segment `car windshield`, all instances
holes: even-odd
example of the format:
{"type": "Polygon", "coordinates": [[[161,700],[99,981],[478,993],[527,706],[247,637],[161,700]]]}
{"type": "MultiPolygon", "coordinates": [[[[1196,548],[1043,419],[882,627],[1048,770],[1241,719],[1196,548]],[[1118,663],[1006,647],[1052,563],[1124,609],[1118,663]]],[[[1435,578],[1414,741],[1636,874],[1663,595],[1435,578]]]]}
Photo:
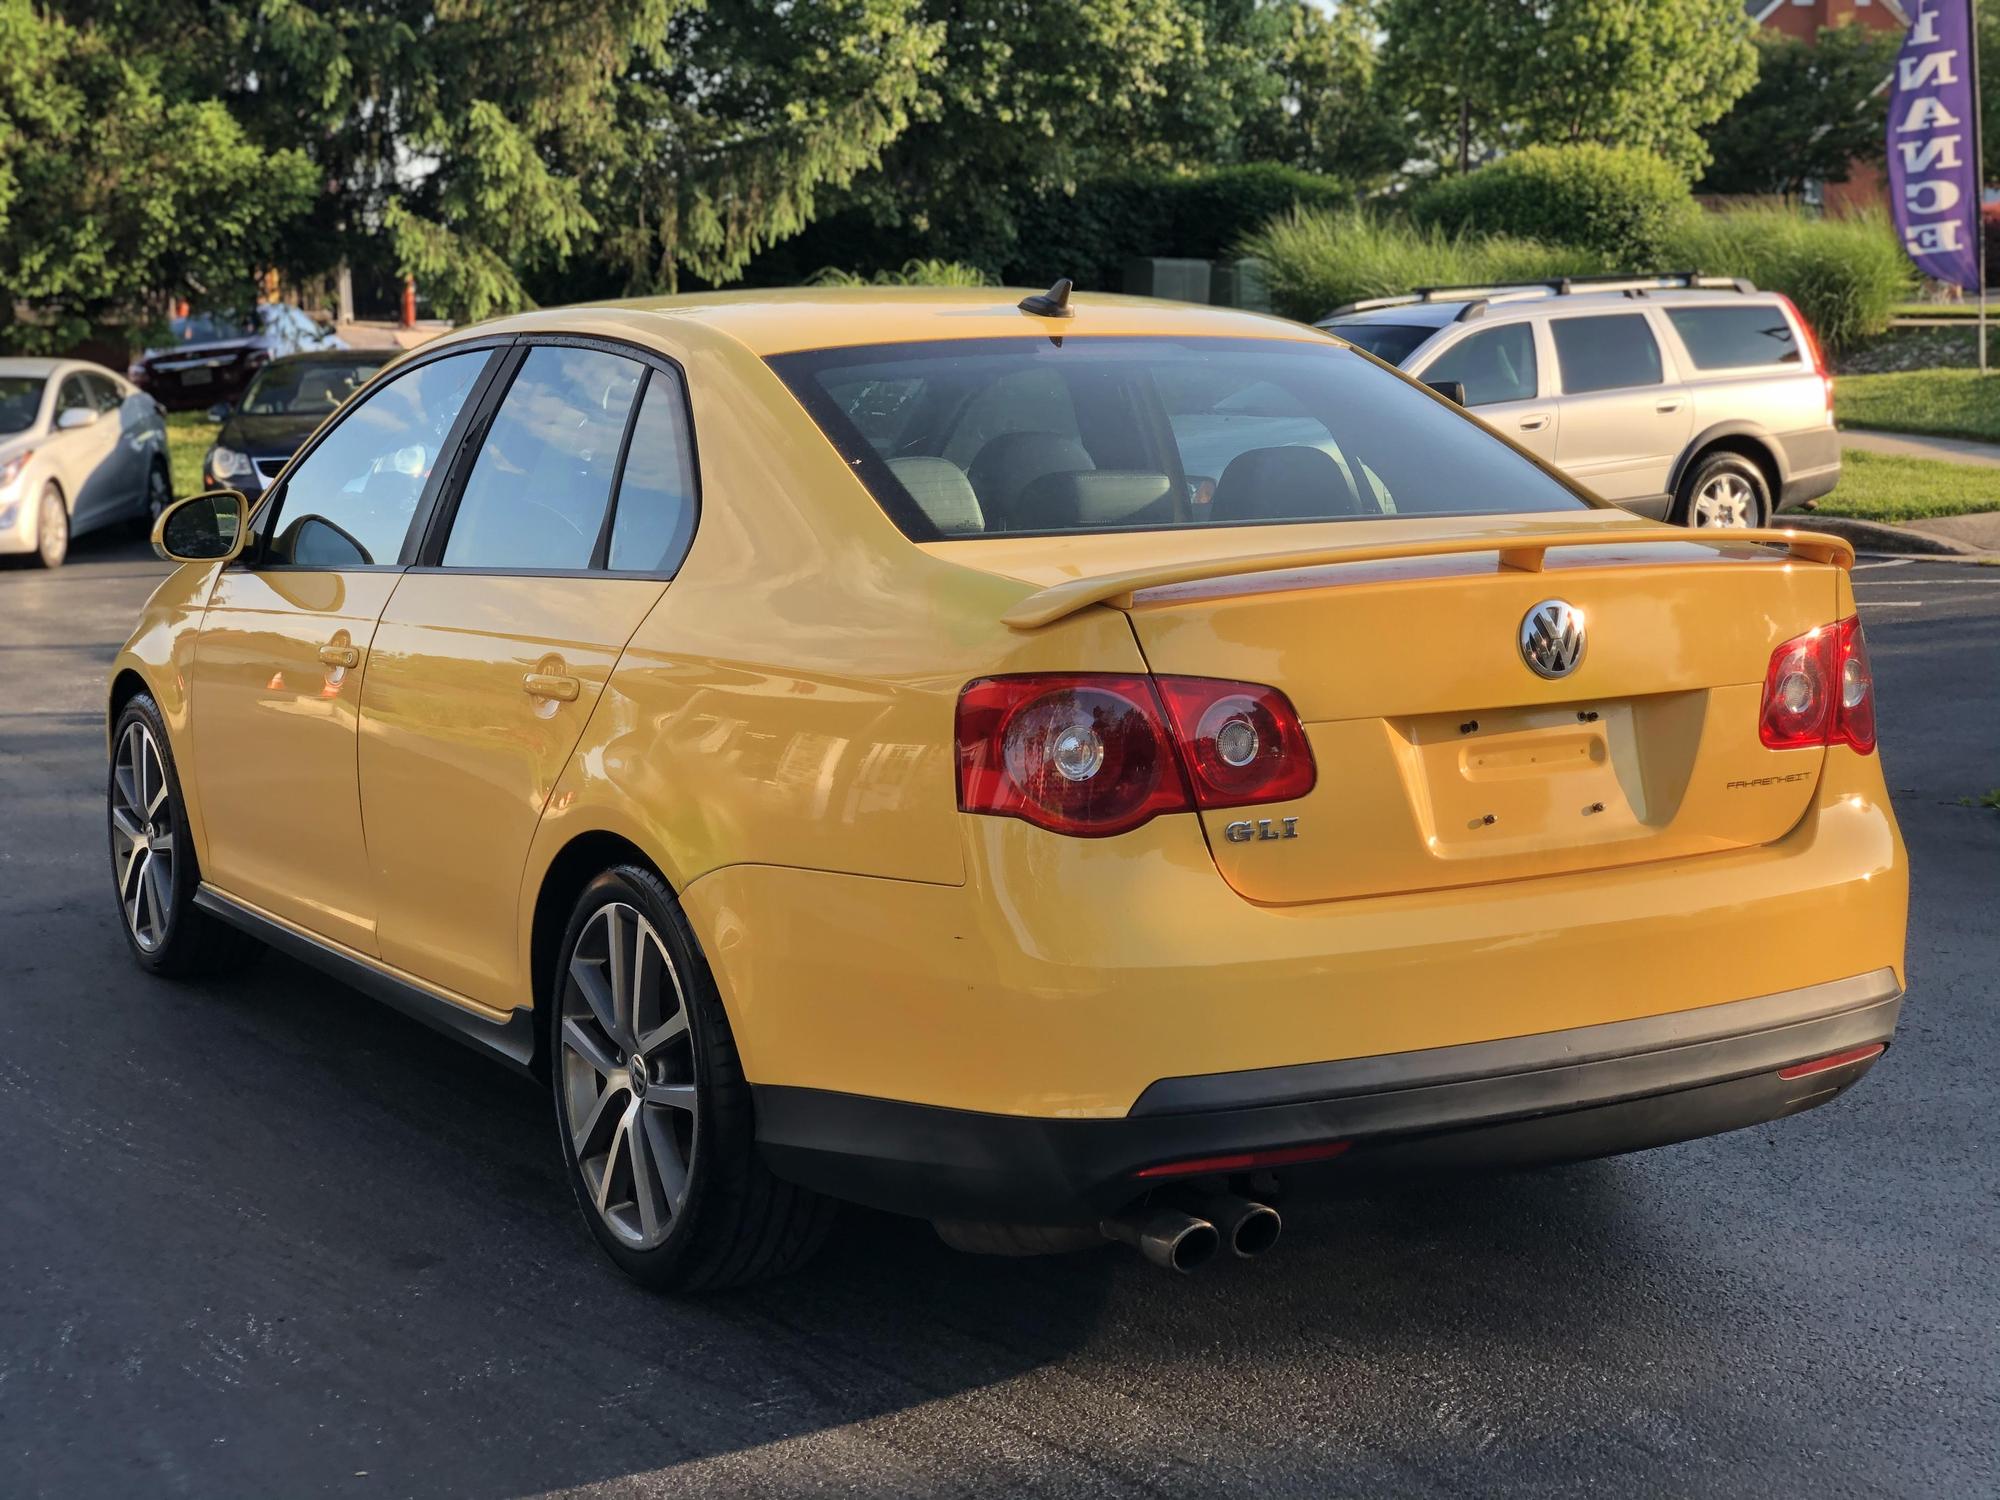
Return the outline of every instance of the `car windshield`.
{"type": "Polygon", "coordinates": [[[1417,348],[1439,332],[1438,327],[1375,322],[1353,322],[1322,325],[1330,332],[1392,364],[1400,365],[1417,348]]]}
{"type": "Polygon", "coordinates": [[[0,376],[0,434],[13,434],[29,430],[36,422],[46,382],[42,378],[22,376],[0,376]]]}
{"type": "Polygon", "coordinates": [[[250,383],[238,408],[244,415],[323,415],[336,409],[377,372],[385,361],[359,359],[352,361],[281,361],[265,366],[250,383]]]}
{"type": "Polygon", "coordinates": [[[1329,341],[1265,339],[1035,337],[822,350],[774,357],[770,362],[890,515],[911,539],[1165,529],[1377,517],[1580,510],[1589,502],[1451,405],[1329,341]]]}
{"type": "Polygon", "coordinates": [[[224,341],[240,339],[255,331],[255,324],[240,315],[226,312],[216,313],[205,312],[170,320],[169,327],[175,342],[194,343],[224,341]]]}

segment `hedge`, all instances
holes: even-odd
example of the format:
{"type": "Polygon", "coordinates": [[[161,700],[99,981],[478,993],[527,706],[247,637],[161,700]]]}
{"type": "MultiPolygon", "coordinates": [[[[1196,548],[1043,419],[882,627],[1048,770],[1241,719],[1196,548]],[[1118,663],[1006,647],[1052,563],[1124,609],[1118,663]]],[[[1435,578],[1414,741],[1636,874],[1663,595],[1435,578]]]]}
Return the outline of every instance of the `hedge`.
{"type": "Polygon", "coordinates": [[[1528,147],[1469,174],[1443,179],[1417,193],[1410,208],[1417,223],[1455,233],[1498,234],[1579,245],[1620,263],[1649,263],[1659,246],[1699,215],[1687,181],[1675,168],[1655,155],[1632,149],[1580,144],[1528,147]]]}

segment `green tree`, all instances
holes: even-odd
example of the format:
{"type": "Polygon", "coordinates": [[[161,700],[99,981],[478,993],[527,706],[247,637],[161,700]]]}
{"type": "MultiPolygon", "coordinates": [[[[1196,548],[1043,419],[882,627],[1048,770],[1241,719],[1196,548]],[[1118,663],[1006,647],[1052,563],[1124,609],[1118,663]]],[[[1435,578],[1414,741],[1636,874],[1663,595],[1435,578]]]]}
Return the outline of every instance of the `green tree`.
{"type": "Polygon", "coordinates": [[[560,285],[568,268],[596,263],[632,290],[674,285],[684,269],[713,279],[732,273],[753,250],[807,221],[820,188],[849,180],[896,135],[936,52],[936,35],[918,19],[916,0],[568,0],[562,5],[521,5],[518,0],[349,0],[336,6],[299,0],[74,0],[135,51],[151,54],[186,97],[220,100],[257,140],[303,148],[320,177],[310,234],[301,237],[290,269],[308,274],[385,249],[396,272],[417,274],[434,304],[467,320],[531,304],[530,284],[560,285]]]}
{"type": "Polygon", "coordinates": [[[1704,134],[1713,158],[1701,185],[1710,193],[1799,195],[1808,180],[1845,181],[1855,161],[1880,161],[1884,154],[1888,81],[1901,40],[1900,33],[1847,24],[1820,30],[1816,44],[1766,31],[1757,37],[1758,77],[1751,90],[1704,134]]]}
{"type": "Polygon", "coordinates": [[[37,10],[26,0],[0,0],[0,347],[43,351],[73,345],[103,321],[157,313],[162,294],[246,300],[257,273],[280,255],[284,238],[312,201],[315,174],[301,152],[260,148],[218,102],[171,98],[147,58],[133,54],[93,23],[74,24],[37,10]]]}
{"type": "Polygon", "coordinates": [[[1478,147],[1588,143],[1650,150],[1692,177],[1709,159],[1700,131],[1721,117],[1755,80],[1756,54],[1742,0],[1386,0],[1384,69],[1415,114],[1418,133],[1441,159],[1468,170],[1478,147]]]}
{"type": "Polygon", "coordinates": [[[1412,149],[1402,113],[1377,87],[1376,18],[1371,0],[1350,0],[1330,12],[1299,0],[1292,0],[1275,10],[1282,27],[1271,66],[1283,85],[1280,98],[1250,115],[1244,124],[1242,154],[1246,160],[1278,162],[1334,176],[1357,185],[1377,185],[1400,168],[1412,149]]]}

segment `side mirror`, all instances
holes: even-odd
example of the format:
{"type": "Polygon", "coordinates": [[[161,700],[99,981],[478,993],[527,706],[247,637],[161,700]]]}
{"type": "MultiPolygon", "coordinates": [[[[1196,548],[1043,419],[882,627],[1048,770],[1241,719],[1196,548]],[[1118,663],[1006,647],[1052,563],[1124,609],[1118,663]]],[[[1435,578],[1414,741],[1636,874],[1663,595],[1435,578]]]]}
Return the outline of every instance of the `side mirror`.
{"type": "Polygon", "coordinates": [[[65,431],[83,428],[94,424],[100,419],[101,413],[94,407],[70,407],[61,411],[57,416],[55,425],[58,431],[65,431]]]}
{"type": "Polygon", "coordinates": [[[241,553],[249,538],[249,503],[243,494],[234,490],[218,490],[183,499],[167,506],[153,526],[152,547],[163,560],[177,563],[231,561],[241,553]]]}
{"type": "Polygon", "coordinates": [[[206,418],[209,423],[219,425],[226,422],[232,410],[232,404],[227,401],[220,401],[207,408],[206,418]]]}
{"type": "Polygon", "coordinates": [[[1462,407],[1466,404],[1464,386],[1462,382],[1450,380],[1424,381],[1424,383],[1446,399],[1462,407]]]}

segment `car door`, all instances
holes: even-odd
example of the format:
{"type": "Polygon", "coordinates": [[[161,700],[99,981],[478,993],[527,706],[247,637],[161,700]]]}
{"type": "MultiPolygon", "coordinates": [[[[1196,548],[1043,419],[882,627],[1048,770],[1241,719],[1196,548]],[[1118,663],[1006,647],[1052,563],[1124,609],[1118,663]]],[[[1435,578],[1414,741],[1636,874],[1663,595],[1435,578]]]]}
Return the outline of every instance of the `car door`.
{"type": "Polygon", "coordinates": [[[115,462],[118,449],[119,423],[104,416],[82,372],[71,372],[61,378],[56,397],[51,444],[56,456],[55,468],[70,504],[72,535],[84,532],[111,518],[121,503],[115,476],[115,462]],[[84,425],[64,426],[66,414],[70,422],[84,425]]]}
{"type": "Polygon", "coordinates": [[[691,538],[696,503],[686,402],[679,374],[668,362],[612,345],[552,339],[516,350],[474,425],[456,492],[443,499],[420,562],[402,578],[382,615],[362,700],[360,787],[384,960],[477,1004],[508,1011],[530,999],[518,959],[518,899],[528,850],[543,809],[626,643],[663,593],[691,538]]]}
{"type": "Polygon", "coordinates": [[[1427,382],[1456,381],[1463,386],[1466,407],[1485,424],[1549,462],[1556,461],[1559,424],[1557,402],[1548,395],[1536,325],[1530,319],[1478,329],[1462,335],[1423,362],[1414,373],[1427,382]]]}
{"type": "Polygon", "coordinates": [[[1672,466],[1689,437],[1693,418],[1688,390],[1671,375],[1650,318],[1642,311],[1557,316],[1549,320],[1561,392],[1557,458],[1559,466],[1602,497],[1647,515],[1664,515],[1670,498],[1667,492],[1672,466]]]}
{"type": "Polygon", "coordinates": [[[116,382],[109,376],[87,371],[80,376],[87,395],[100,414],[100,425],[107,429],[110,448],[97,474],[106,488],[100,519],[105,522],[126,518],[144,508],[151,444],[139,402],[128,403],[116,382]]]}
{"type": "Polygon", "coordinates": [[[402,573],[448,465],[438,462],[452,450],[494,349],[449,351],[412,365],[327,427],[256,517],[257,538],[243,560],[218,575],[205,613],[191,674],[196,773],[205,823],[204,877],[222,891],[280,920],[366,955],[376,952],[375,890],[363,841],[356,764],[360,703],[377,619],[402,573]]]}

